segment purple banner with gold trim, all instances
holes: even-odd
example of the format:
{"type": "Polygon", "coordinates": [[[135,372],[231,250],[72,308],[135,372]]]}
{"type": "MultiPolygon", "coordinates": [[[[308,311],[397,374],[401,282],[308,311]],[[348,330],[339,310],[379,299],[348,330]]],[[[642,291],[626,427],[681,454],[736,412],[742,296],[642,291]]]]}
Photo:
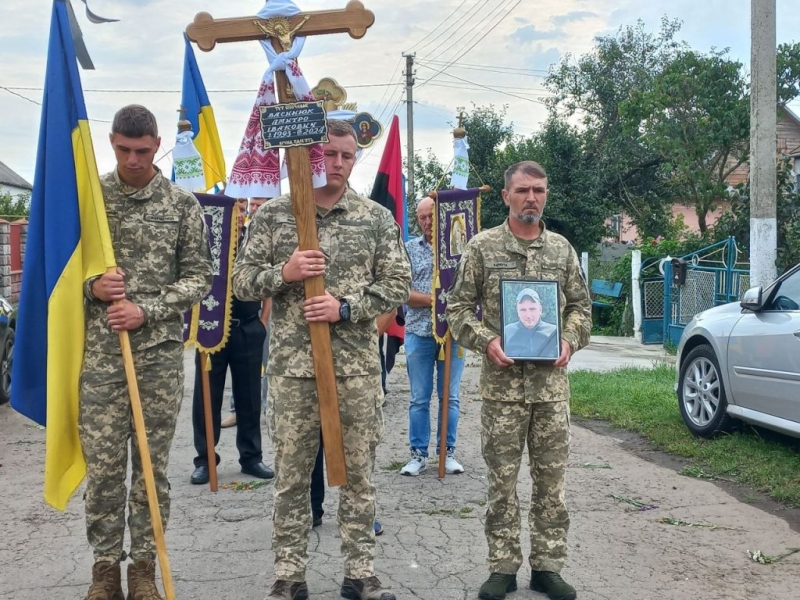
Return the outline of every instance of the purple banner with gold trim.
{"type": "Polygon", "coordinates": [[[232,295],[231,280],[239,232],[238,215],[235,199],[226,196],[197,193],[196,196],[203,210],[207,228],[214,273],[210,292],[196,305],[184,314],[184,341],[187,346],[194,346],[203,352],[210,353],[217,352],[225,346],[230,328],[230,318],[232,306],[232,295]]]}
{"type": "Polygon", "coordinates": [[[435,241],[434,253],[433,300],[434,336],[439,343],[445,343],[448,329],[445,313],[447,302],[446,295],[455,278],[458,265],[466,243],[479,232],[480,224],[480,192],[478,188],[464,190],[449,190],[439,191],[434,204],[433,225],[433,237],[435,241]]]}

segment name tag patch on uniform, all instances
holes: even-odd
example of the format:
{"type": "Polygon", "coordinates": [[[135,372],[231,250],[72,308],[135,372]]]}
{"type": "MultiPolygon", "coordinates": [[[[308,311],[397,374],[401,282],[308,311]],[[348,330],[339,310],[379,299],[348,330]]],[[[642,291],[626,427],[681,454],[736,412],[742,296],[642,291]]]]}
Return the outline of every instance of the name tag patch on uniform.
{"type": "Polygon", "coordinates": [[[491,269],[514,269],[518,266],[516,261],[498,261],[488,262],[487,260],[486,268],[491,269]]]}
{"type": "Polygon", "coordinates": [[[165,223],[179,223],[180,217],[176,215],[146,215],[145,220],[150,222],[165,223]]]}

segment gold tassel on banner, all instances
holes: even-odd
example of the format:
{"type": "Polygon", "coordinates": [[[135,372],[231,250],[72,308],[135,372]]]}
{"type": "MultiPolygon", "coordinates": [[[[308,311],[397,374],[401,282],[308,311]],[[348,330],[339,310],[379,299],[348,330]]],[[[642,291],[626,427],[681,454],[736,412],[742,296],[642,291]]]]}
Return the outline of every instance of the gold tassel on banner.
{"type": "Polygon", "coordinates": [[[212,368],[210,357],[210,354],[208,354],[204,352],[203,354],[205,358],[205,363],[203,367],[204,370],[209,372],[213,369],[212,368]]]}
{"type": "Polygon", "coordinates": [[[464,358],[465,355],[465,351],[463,347],[459,345],[457,356],[457,358],[461,359],[464,358]]]}
{"type": "Polygon", "coordinates": [[[437,359],[439,361],[444,361],[445,359],[445,348],[444,344],[439,344],[439,351],[437,359]]]}

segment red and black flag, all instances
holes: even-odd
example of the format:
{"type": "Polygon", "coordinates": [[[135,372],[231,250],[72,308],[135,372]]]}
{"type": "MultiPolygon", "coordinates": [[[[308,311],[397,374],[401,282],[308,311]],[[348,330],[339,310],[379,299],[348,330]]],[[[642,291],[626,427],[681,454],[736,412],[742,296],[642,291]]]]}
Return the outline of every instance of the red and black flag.
{"type": "MultiPolygon", "coordinates": [[[[383,154],[370,198],[385,207],[393,214],[405,241],[407,237],[407,215],[399,128],[399,118],[395,115],[392,120],[383,154]]],[[[395,356],[404,339],[404,319],[403,307],[398,307],[398,318],[390,326],[387,332],[386,365],[386,370],[390,371],[394,363],[395,356]]]]}

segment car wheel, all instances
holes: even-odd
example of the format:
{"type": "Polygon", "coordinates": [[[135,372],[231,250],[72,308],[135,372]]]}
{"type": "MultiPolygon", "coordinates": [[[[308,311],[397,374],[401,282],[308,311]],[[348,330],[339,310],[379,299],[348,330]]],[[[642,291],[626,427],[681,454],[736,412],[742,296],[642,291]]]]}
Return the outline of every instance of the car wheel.
{"type": "Polygon", "coordinates": [[[679,374],[678,391],[679,404],[681,415],[688,429],[695,435],[701,437],[711,437],[719,433],[732,430],[735,421],[727,414],[728,403],[718,362],[713,349],[708,345],[702,345],[693,349],[682,363],[679,374]]]}
{"type": "Polygon", "coordinates": [[[0,356],[0,403],[5,403],[10,400],[11,378],[14,338],[14,330],[9,330],[4,347],[0,356]]]}

